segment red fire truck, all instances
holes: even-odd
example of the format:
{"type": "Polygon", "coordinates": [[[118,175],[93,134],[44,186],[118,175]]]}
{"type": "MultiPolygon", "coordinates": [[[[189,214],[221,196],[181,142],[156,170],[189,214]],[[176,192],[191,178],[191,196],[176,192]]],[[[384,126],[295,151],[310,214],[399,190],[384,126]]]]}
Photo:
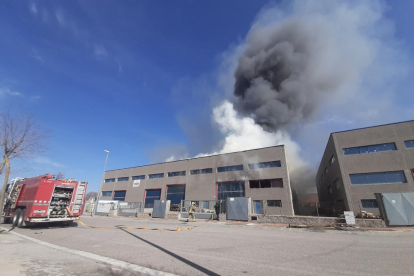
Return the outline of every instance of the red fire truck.
{"type": "Polygon", "coordinates": [[[62,225],[70,225],[74,220],[78,219],[82,211],[87,186],[87,182],[79,182],[73,179],[63,180],[56,179],[54,175],[46,174],[37,177],[22,179],[15,179],[8,185],[6,196],[3,215],[5,221],[12,222],[13,226],[19,227],[28,226],[32,226],[38,223],[45,223],[56,222],[62,225]]]}

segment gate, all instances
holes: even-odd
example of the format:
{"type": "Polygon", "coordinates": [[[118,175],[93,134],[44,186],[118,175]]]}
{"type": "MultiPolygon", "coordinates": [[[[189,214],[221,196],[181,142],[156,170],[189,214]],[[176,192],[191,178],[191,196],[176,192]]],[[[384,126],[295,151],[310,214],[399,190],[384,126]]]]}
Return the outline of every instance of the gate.
{"type": "Polygon", "coordinates": [[[152,216],[154,218],[164,218],[166,217],[167,207],[169,210],[169,204],[167,204],[171,201],[163,200],[154,200],[154,204],[152,216]]]}
{"type": "Polygon", "coordinates": [[[99,215],[106,216],[109,214],[110,210],[113,210],[118,209],[118,201],[108,200],[99,200],[97,204],[97,208],[95,214],[95,215],[99,215]]]}
{"type": "Polygon", "coordinates": [[[228,196],[226,206],[227,204],[226,210],[227,208],[227,220],[241,220],[248,221],[249,212],[248,211],[248,198],[244,197],[229,197],[228,196]]]}
{"type": "Polygon", "coordinates": [[[404,226],[409,225],[414,225],[414,192],[409,193],[388,193],[376,194],[377,200],[380,204],[380,210],[382,217],[386,220],[388,225],[404,226]]]}
{"type": "Polygon", "coordinates": [[[143,212],[142,203],[143,202],[119,202],[118,211],[118,216],[131,216],[135,217],[137,214],[138,213],[143,212]]]}

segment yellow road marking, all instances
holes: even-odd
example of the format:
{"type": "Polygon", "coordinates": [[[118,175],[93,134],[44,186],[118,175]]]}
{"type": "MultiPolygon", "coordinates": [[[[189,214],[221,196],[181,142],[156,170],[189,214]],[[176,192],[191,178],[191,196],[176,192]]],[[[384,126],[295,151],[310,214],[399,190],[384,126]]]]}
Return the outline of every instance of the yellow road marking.
{"type": "MultiPolygon", "coordinates": [[[[96,229],[130,229],[147,230],[166,231],[176,232],[177,231],[191,230],[195,228],[193,227],[198,227],[202,226],[207,222],[202,223],[201,225],[197,225],[192,227],[184,228],[178,228],[174,230],[158,228],[151,229],[149,228],[143,228],[125,227],[104,227],[92,226],[88,226],[79,219],[77,221],[83,225],[83,226],[96,229]]],[[[211,221],[213,217],[208,221],[209,222],[211,221]]],[[[69,209],[68,210],[70,213],[69,209]]]]}

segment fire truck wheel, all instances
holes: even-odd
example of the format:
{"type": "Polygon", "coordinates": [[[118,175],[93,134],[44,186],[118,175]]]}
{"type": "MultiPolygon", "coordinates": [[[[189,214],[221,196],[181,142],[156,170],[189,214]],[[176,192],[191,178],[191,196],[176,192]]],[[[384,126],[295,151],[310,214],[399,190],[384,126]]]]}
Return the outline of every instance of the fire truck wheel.
{"type": "Polygon", "coordinates": [[[12,221],[12,225],[15,226],[17,226],[18,219],[20,215],[21,211],[21,209],[17,209],[14,213],[12,221]]]}
{"type": "Polygon", "coordinates": [[[24,225],[24,219],[26,211],[26,209],[23,209],[20,213],[20,214],[17,221],[17,225],[15,225],[19,228],[22,228],[24,225]]]}

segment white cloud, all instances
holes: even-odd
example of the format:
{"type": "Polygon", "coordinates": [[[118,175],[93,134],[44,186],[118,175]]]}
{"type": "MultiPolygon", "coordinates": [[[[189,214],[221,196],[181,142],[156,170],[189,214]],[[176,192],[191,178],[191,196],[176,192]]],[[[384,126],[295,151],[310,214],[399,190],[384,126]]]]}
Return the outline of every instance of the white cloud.
{"type": "Polygon", "coordinates": [[[29,6],[30,11],[34,14],[37,14],[38,12],[37,7],[35,3],[31,3],[29,6]]]}
{"type": "Polygon", "coordinates": [[[108,55],[108,53],[104,46],[99,45],[95,45],[94,50],[94,51],[93,55],[98,59],[103,59],[107,57],[108,55]]]}
{"type": "Polygon", "coordinates": [[[46,157],[38,157],[34,159],[35,162],[39,164],[50,165],[56,167],[65,167],[65,166],[59,163],[53,161],[46,157]]]}
{"type": "Polygon", "coordinates": [[[56,12],[55,10],[55,15],[57,20],[61,26],[67,25],[66,24],[66,20],[64,14],[62,10],[57,10],[56,12]]]}
{"type": "Polygon", "coordinates": [[[13,96],[20,97],[24,97],[24,95],[18,92],[10,90],[11,89],[5,88],[0,88],[0,97],[13,96]]]}

